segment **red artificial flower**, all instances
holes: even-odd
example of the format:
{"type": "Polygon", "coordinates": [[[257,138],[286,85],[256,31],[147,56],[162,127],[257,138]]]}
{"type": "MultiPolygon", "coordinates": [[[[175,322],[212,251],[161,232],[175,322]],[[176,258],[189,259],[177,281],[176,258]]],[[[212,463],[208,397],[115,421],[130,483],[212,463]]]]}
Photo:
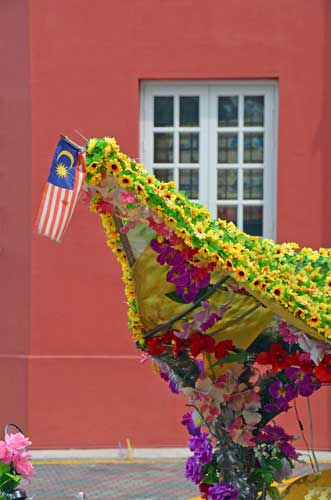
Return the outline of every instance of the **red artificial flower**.
{"type": "Polygon", "coordinates": [[[288,353],[286,353],[281,345],[277,343],[274,343],[269,351],[260,353],[256,358],[256,362],[262,365],[270,364],[272,367],[272,371],[275,372],[288,367],[292,364],[289,361],[289,357],[288,353]]]}
{"type": "Polygon", "coordinates": [[[210,353],[214,352],[215,345],[215,341],[214,340],[211,336],[198,333],[193,333],[190,338],[191,343],[191,347],[190,349],[191,355],[195,358],[202,352],[206,352],[210,353]]]}
{"type": "Polygon", "coordinates": [[[103,200],[99,200],[96,204],[96,207],[98,211],[105,214],[106,213],[112,213],[113,209],[114,208],[112,204],[103,200]]]}
{"type": "Polygon", "coordinates": [[[208,498],[208,491],[211,486],[210,484],[202,483],[200,483],[199,488],[201,496],[201,497],[203,500],[207,500],[208,498]]]}
{"type": "Polygon", "coordinates": [[[163,340],[159,337],[154,337],[147,339],[146,344],[148,353],[152,356],[157,356],[159,355],[166,350],[166,346],[162,345],[163,340]]]}
{"type": "Polygon", "coordinates": [[[315,370],[315,374],[316,378],[322,382],[331,382],[331,354],[326,354],[320,364],[316,366],[315,370]]]}
{"type": "Polygon", "coordinates": [[[224,357],[229,353],[227,352],[233,351],[235,347],[232,341],[233,340],[226,339],[228,340],[220,341],[215,347],[215,351],[214,351],[216,359],[220,359],[224,357]]]}

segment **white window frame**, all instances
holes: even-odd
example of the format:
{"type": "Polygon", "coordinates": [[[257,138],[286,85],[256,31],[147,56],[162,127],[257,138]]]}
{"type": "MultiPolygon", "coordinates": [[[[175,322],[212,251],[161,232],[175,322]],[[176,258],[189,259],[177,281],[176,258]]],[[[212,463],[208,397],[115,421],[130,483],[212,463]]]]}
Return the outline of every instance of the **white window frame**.
{"type": "MultiPolygon", "coordinates": [[[[223,165],[217,163],[217,131],[239,132],[238,162],[239,168],[238,175],[241,176],[244,168],[253,168],[255,164],[244,165],[242,155],[242,139],[244,131],[255,132],[264,131],[264,174],[263,201],[258,202],[245,200],[244,206],[263,205],[263,237],[276,239],[277,166],[278,136],[278,85],[276,80],[232,81],[209,80],[205,81],[191,81],[141,81],[140,98],[140,158],[148,171],[153,172],[154,169],[164,164],[153,164],[153,132],[178,131],[178,106],[175,106],[174,127],[163,127],[157,128],[153,126],[153,96],[167,96],[174,95],[176,100],[181,96],[200,95],[200,122],[199,127],[180,127],[181,132],[199,131],[199,163],[193,166],[204,165],[199,170],[199,200],[194,200],[207,206],[213,217],[217,217],[217,167],[231,168],[231,164],[223,165]],[[245,129],[241,113],[238,127],[227,127],[223,129],[218,128],[218,115],[217,96],[239,95],[239,106],[243,106],[243,95],[263,95],[265,104],[264,109],[264,127],[250,127],[245,129]]],[[[238,200],[232,200],[222,201],[222,206],[231,205],[238,205],[238,228],[242,227],[243,221],[243,209],[241,188],[243,184],[240,177],[238,184],[238,200]]],[[[174,133],[174,163],[169,167],[174,168],[175,174],[174,180],[178,185],[178,167],[186,168],[185,164],[178,164],[178,134],[174,133]]],[[[193,168],[191,163],[187,168],[193,168]]],[[[261,167],[260,163],[254,167],[261,167]]]]}

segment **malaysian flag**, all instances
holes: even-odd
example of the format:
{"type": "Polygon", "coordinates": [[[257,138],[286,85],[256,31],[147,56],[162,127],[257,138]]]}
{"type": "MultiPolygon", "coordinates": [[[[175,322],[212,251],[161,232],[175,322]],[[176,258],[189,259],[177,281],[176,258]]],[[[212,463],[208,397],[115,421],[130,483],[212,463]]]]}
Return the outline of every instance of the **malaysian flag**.
{"type": "Polygon", "coordinates": [[[70,221],[82,187],[86,173],[83,149],[71,142],[67,137],[61,136],[55,151],[48,180],[44,190],[41,204],[35,224],[34,231],[39,234],[51,238],[59,243],[70,221]]]}

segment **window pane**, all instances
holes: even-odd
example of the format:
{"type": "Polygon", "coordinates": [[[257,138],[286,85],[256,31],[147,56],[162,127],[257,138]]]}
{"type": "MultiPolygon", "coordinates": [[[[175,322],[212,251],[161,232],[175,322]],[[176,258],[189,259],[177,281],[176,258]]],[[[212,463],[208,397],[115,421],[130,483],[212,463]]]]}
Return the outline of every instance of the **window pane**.
{"type": "Polygon", "coordinates": [[[174,174],[173,169],[169,169],[165,168],[163,169],[154,169],[153,171],[155,176],[161,181],[168,182],[173,180],[174,178],[174,174]]]}
{"type": "Polygon", "coordinates": [[[263,199],[263,169],[247,169],[243,171],[244,179],[244,199],[255,199],[253,200],[263,199]]]}
{"type": "Polygon", "coordinates": [[[174,118],[174,100],[173,96],[155,96],[154,99],[154,126],[158,127],[169,126],[173,126],[174,118]]]}
{"type": "Polygon", "coordinates": [[[179,189],[185,191],[189,199],[199,199],[199,169],[179,169],[179,189]]]}
{"type": "Polygon", "coordinates": [[[199,126],[199,96],[181,96],[180,99],[180,126],[186,126],[188,127],[199,126]]]}
{"type": "Polygon", "coordinates": [[[218,206],[217,209],[217,214],[218,218],[228,221],[230,221],[237,225],[237,207],[235,206],[218,206]]]}
{"type": "Polygon", "coordinates": [[[251,235],[258,236],[263,236],[263,206],[243,206],[244,210],[243,215],[244,219],[243,230],[247,233],[251,235]]]}
{"type": "Polygon", "coordinates": [[[180,150],[179,159],[180,163],[199,163],[199,133],[180,133],[180,150]]]}
{"type": "Polygon", "coordinates": [[[264,96],[244,96],[244,126],[264,126],[264,96]]]}
{"type": "Polygon", "coordinates": [[[238,193],[238,174],[237,170],[233,169],[218,169],[218,193],[217,198],[220,200],[224,200],[237,199],[238,193]]]}
{"type": "Polygon", "coordinates": [[[235,133],[218,133],[218,163],[237,163],[238,159],[238,135],[235,133]]]}
{"type": "Polygon", "coordinates": [[[173,133],[154,133],[154,163],[173,163],[173,133]]]}
{"type": "Polygon", "coordinates": [[[244,163],[263,163],[264,157],[264,137],[263,133],[244,133],[244,163]]]}
{"type": "Polygon", "coordinates": [[[223,96],[218,98],[218,127],[238,126],[238,96],[223,96]]]}

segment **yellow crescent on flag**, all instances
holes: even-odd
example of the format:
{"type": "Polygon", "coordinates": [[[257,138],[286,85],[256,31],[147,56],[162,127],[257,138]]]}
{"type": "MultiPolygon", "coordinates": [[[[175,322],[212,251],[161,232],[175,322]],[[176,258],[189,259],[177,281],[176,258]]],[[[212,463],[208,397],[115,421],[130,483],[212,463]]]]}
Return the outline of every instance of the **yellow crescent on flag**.
{"type": "Polygon", "coordinates": [[[70,166],[69,168],[71,169],[74,163],[74,158],[71,152],[70,152],[66,150],[62,150],[57,157],[57,160],[58,162],[62,155],[63,156],[67,156],[70,160],[70,166]]]}

